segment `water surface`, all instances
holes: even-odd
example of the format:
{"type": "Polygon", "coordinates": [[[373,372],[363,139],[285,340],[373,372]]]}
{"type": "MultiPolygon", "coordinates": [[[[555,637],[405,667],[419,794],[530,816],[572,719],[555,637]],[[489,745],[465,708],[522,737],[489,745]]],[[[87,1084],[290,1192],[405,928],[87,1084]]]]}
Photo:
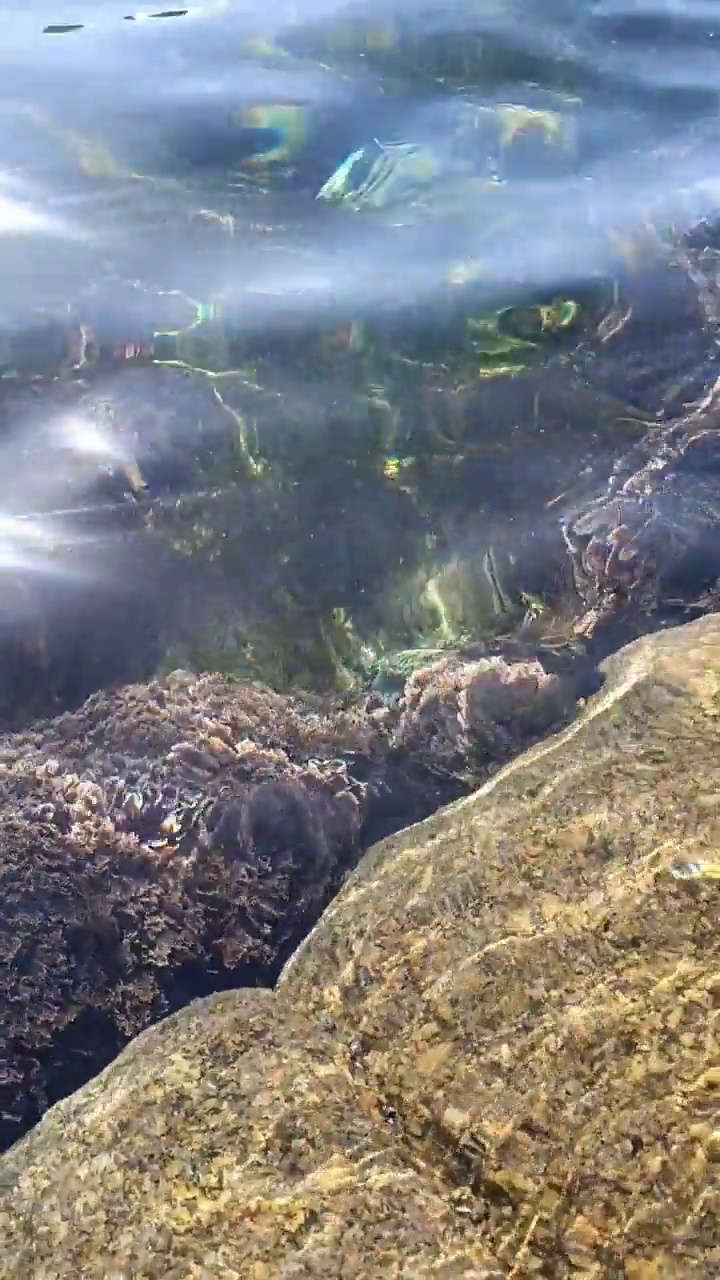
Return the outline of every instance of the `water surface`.
{"type": "MultiPolygon", "coordinates": [[[[303,405],[294,436],[291,412],[279,413],[274,429],[287,435],[286,453],[304,449],[315,482],[327,462],[333,423],[357,395],[339,355],[316,366],[298,356],[308,331],[348,333],[356,322],[384,324],[388,344],[405,344],[417,360],[420,339],[447,299],[449,277],[467,262],[478,263],[477,305],[493,308],[511,296],[578,292],[609,270],[609,229],[624,237],[650,216],[661,227],[713,214],[717,201],[720,24],[711,3],[629,3],[507,0],[348,6],[330,0],[268,6],[220,1],[186,9],[130,14],[123,3],[63,3],[7,6],[0,55],[0,240],[3,482],[0,491],[0,563],[16,584],[48,577],[78,584],[127,575],[126,542],[88,529],[77,513],[183,490],[194,478],[181,457],[188,421],[212,453],[201,392],[196,411],[163,415],[157,407],[179,393],[142,380],[118,432],[117,397],[126,394],[128,366],[159,355],[158,334],[198,328],[191,362],[218,376],[218,333],[232,370],[242,365],[247,394],[263,369],[279,402],[303,405]],[[446,155],[463,110],[516,103],[538,110],[558,108],[577,130],[572,152],[546,170],[512,173],[504,191],[507,229],[488,223],[482,202],[462,196],[434,217],[414,217],[408,205],[375,218],[317,201],[317,192],[350,153],[371,143],[420,142],[446,155]],[[75,385],[91,385],[93,406],[64,390],[71,365],[75,385]],[[203,324],[221,315],[204,348],[203,324]]],[[[351,608],[373,578],[359,568],[362,536],[356,528],[343,551],[344,577],[331,608],[351,608]]],[[[13,588],[13,627],[23,626],[25,591],[13,588]]],[[[319,511],[317,530],[303,529],[315,548],[329,537],[319,511]]],[[[323,563],[315,558],[298,579],[322,579],[323,563]]],[[[490,179],[493,157],[478,154],[480,179],[490,179]]],[[[268,514],[264,536],[272,542],[278,530],[268,514]]]]}

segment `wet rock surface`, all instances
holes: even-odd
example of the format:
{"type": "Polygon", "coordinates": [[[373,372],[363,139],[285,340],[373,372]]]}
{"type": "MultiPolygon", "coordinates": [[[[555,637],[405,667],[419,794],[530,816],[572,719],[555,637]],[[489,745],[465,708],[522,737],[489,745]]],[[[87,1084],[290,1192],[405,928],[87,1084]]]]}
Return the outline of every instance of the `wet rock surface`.
{"type": "Polygon", "coordinates": [[[573,684],[532,665],[493,659],[471,663],[438,663],[422,671],[422,697],[418,698],[417,679],[395,709],[351,710],[277,694],[260,684],[183,672],[114,693],[94,695],[77,710],[0,739],[0,1060],[3,1066],[0,1141],[5,1148],[23,1134],[46,1109],[103,1068],[135,1034],[195,997],[231,987],[270,985],[370,842],[419,819],[460,794],[574,710],[573,684]]]}
{"type": "Polygon", "coordinates": [[[57,1106],[0,1163],[0,1270],[11,1277],[90,1275],[285,1277],[547,1277],[708,1278],[718,1274],[717,1123],[718,1051],[712,1020],[718,1002],[717,865],[720,619],[710,618],[638,641],[607,661],[605,685],[570,726],[508,765],[470,797],[378,845],[365,857],[271,991],[226,992],[198,1002],[137,1038],[103,1074],[57,1106]]]}

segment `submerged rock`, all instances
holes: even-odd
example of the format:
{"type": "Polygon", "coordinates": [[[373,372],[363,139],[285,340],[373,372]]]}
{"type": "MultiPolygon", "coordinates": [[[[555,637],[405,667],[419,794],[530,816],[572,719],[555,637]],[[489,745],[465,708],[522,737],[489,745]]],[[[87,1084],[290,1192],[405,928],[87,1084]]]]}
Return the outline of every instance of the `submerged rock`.
{"type": "Polygon", "coordinates": [[[601,646],[617,647],[619,633],[628,636],[717,608],[720,562],[720,384],[715,384],[704,398],[683,417],[651,430],[637,446],[617,462],[603,494],[580,507],[564,521],[564,536],[573,564],[576,587],[582,603],[576,631],[596,638],[601,646]]]}
{"type": "Polygon", "coordinates": [[[227,992],[199,1002],[140,1037],[98,1078],[55,1108],[0,1163],[0,1268],[8,1280],[55,1275],[162,1277],[199,1274],[265,1278],[490,1277],[715,1278],[720,1264],[717,1230],[717,1052],[711,1020],[718,996],[717,878],[711,874],[717,836],[720,619],[711,618],[636,642],[606,663],[607,685],[573,725],[507,767],[476,794],[376,847],[364,860],[283,974],[276,991],[227,992]]]}
{"type": "Polygon", "coordinates": [[[0,739],[0,1047],[3,1081],[0,1145],[9,1146],[52,1104],[102,1069],[136,1033],[193,998],[229,986],[270,985],[370,842],[419,819],[461,793],[573,709],[572,687],[537,666],[533,678],[547,693],[516,708],[512,738],[502,724],[508,706],[501,689],[521,673],[520,665],[491,660],[484,667],[485,705],[477,704],[449,751],[437,728],[455,715],[458,690],[474,697],[478,665],[455,660],[452,680],[431,668],[420,704],[412,692],[391,715],[290,699],[258,684],[184,672],[108,695],[95,694],[80,709],[0,739]]]}

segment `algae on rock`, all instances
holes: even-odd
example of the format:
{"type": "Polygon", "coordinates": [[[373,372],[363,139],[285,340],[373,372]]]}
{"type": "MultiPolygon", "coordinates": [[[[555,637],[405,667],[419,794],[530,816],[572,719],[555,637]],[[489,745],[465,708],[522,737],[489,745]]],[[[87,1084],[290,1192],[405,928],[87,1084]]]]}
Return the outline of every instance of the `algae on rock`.
{"type": "Polygon", "coordinates": [[[720,1269],[718,1157],[718,879],[712,875],[720,829],[720,618],[707,619],[635,642],[606,663],[607,684],[571,726],[510,764],[474,794],[371,850],[284,972],[276,991],[227,993],[202,1001],[141,1036],[101,1076],[49,1112],[35,1130],[0,1161],[0,1268],[8,1280],[71,1276],[292,1278],[522,1280],[540,1276],[561,1280],[715,1280],[720,1269]]]}
{"type": "Polygon", "coordinates": [[[458,797],[573,713],[575,684],[532,664],[493,659],[479,663],[444,660],[414,674],[396,708],[342,708],[322,700],[294,699],[245,680],[175,671],[162,680],[92,696],[77,710],[0,737],[0,1054],[3,1087],[0,1152],[22,1137],[49,1107],[99,1073],[137,1033],[199,996],[231,987],[270,985],[369,845],[458,797]]]}

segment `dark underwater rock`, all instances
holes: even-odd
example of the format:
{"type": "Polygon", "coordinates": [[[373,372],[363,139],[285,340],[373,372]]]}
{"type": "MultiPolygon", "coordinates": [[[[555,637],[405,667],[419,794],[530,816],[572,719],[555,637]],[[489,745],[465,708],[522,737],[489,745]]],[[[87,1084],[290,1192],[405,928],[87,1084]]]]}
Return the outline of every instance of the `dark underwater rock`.
{"type": "MultiPolygon", "coordinates": [[[[150,679],[162,662],[169,643],[180,624],[180,606],[198,585],[194,567],[171,549],[145,534],[119,530],[84,543],[81,536],[61,535],[57,544],[31,568],[26,564],[0,569],[0,726],[5,729],[25,725],[35,717],[48,716],[76,707],[95,691],[150,679]]],[[[14,533],[7,539],[12,553],[19,546],[14,533]]],[[[52,530],[45,529],[47,542],[52,541],[52,530]]],[[[121,509],[116,520],[127,518],[121,509]]]]}
{"type": "Polygon", "coordinates": [[[720,389],[717,383],[699,404],[683,418],[650,431],[640,444],[616,464],[604,492],[565,517],[564,534],[573,565],[576,586],[586,611],[576,627],[580,633],[596,637],[601,645],[613,647],[635,634],[717,609],[717,586],[720,576],[720,389]]]}

